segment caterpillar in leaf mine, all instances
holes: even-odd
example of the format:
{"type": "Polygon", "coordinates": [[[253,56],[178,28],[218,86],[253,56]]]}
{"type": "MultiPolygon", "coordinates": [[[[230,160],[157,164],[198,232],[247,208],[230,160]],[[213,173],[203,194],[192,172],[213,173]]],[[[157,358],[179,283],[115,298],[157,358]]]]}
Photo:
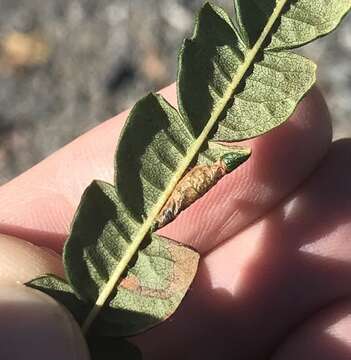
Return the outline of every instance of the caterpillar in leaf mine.
{"type": "Polygon", "coordinates": [[[192,168],[178,183],[157,217],[153,230],[159,229],[174,220],[179,213],[184,210],[205,194],[222,178],[227,174],[231,172],[240,165],[247,160],[250,155],[249,152],[246,157],[239,156],[235,153],[228,153],[224,155],[217,161],[210,165],[198,165],[192,168]]]}

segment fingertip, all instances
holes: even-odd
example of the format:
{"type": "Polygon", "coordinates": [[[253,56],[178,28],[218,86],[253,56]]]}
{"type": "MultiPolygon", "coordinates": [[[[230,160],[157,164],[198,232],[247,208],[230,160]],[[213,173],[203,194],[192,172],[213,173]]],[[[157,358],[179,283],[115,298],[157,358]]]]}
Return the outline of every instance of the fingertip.
{"type": "Polygon", "coordinates": [[[293,333],[289,337],[272,358],[273,360],[317,359],[320,360],[347,360],[351,358],[351,302],[343,302],[333,306],[329,307],[306,322],[293,333]]]}
{"type": "Polygon", "coordinates": [[[0,316],[1,320],[0,335],[0,359],[20,360],[24,359],[79,360],[89,360],[89,355],[86,345],[80,330],[70,314],[60,305],[44,294],[32,289],[20,285],[14,286],[2,286],[0,293],[0,316]]]}

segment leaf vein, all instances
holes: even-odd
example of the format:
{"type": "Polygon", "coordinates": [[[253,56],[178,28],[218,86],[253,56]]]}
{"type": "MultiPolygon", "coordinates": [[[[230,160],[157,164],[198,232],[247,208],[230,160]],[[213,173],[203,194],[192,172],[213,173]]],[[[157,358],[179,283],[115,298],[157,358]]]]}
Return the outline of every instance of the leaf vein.
{"type": "Polygon", "coordinates": [[[231,75],[223,65],[218,59],[214,58],[213,61],[214,64],[218,70],[229,84],[230,82],[231,84],[232,80],[233,80],[231,75]]]}
{"type": "Polygon", "coordinates": [[[145,174],[142,173],[144,172],[140,172],[140,176],[142,180],[143,180],[153,188],[159,193],[161,193],[165,190],[162,188],[157,184],[155,184],[149,179],[148,178],[145,174]]]}

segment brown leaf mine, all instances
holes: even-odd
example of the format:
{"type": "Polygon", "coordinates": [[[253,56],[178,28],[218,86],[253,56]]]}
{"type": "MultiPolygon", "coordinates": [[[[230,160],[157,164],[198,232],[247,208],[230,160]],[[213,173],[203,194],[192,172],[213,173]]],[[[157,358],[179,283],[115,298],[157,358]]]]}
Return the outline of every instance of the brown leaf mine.
{"type": "Polygon", "coordinates": [[[155,223],[155,229],[158,229],[166,225],[176,218],[177,215],[188,207],[210,190],[219,180],[232,171],[245,161],[250,156],[249,152],[246,157],[237,158],[239,157],[233,153],[229,153],[224,155],[217,161],[211,165],[200,165],[196,166],[192,169],[179,181],[171,195],[162,209],[155,223]]]}

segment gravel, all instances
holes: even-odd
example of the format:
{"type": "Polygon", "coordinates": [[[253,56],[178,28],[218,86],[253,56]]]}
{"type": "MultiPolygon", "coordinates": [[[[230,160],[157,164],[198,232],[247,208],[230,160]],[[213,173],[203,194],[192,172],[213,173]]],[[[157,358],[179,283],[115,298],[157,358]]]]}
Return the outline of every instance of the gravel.
{"type": "MultiPolygon", "coordinates": [[[[157,90],[175,80],[177,53],[183,38],[191,33],[194,15],[201,5],[201,0],[114,0],[46,0],[0,0],[0,44],[20,39],[12,34],[25,34],[29,39],[38,43],[37,50],[29,58],[15,52],[16,57],[9,58],[4,49],[0,53],[0,184],[14,177],[93,126],[130,106],[147,92],[157,90]]],[[[351,136],[351,122],[349,118],[351,113],[351,17],[348,17],[337,32],[304,48],[302,53],[319,63],[318,81],[328,101],[334,120],[335,138],[351,136]]],[[[230,10],[232,0],[215,1],[230,10]]]]}

